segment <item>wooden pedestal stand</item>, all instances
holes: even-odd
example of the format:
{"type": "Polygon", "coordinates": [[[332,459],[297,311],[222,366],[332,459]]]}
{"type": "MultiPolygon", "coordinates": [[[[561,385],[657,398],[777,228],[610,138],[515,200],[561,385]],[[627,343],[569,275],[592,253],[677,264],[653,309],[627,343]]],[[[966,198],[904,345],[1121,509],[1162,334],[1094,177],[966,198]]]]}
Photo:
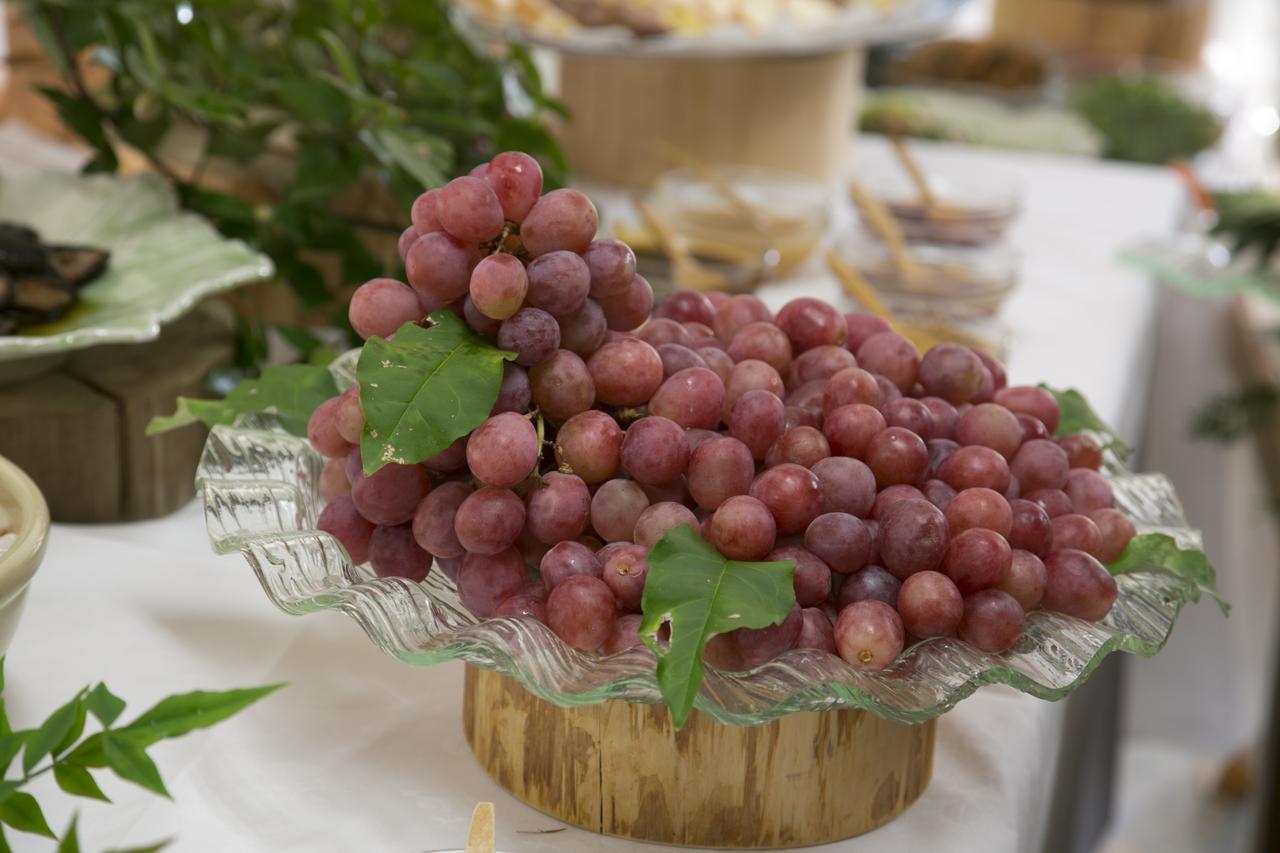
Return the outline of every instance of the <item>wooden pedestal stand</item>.
{"type": "MultiPolygon", "coordinates": [[[[191,427],[149,438],[143,432],[152,416],[173,413],[176,396],[205,396],[204,382],[211,368],[232,361],[234,339],[229,326],[199,309],[165,328],[160,338],[151,343],[102,346],[73,352],[54,370],[0,382],[0,453],[22,468],[40,486],[55,522],[107,522],[145,519],[169,514],[194,496],[194,474],[207,432],[202,427],[191,427]]],[[[0,364],[11,370],[25,365],[24,361],[0,364]]]]}
{"type": "Polygon", "coordinates": [[[510,678],[469,666],[466,671],[463,716],[466,737],[475,756],[492,778],[519,799],[561,821],[596,832],[673,845],[726,848],[779,848],[827,843],[864,833],[890,821],[918,798],[931,780],[935,722],[908,727],[856,710],[791,714],[759,727],[725,726],[695,712],[681,731],[673,732],[666,707],[616,701],[580,708],[562,708],[536,698],[510,678]]]}
{"type": "Polygon", "coordinates": [[[656,176],[678,165],[664,149],[665,142],[710,163],[767,166],[824,180],[839,178],[852,128],[862,60],[862,49],[811,56],[757,56],[697,59],[657,57],[625,58],[564,55],[561,60],[559,94],[573,116],[563,129],[562,140],[571,167],[582,177],[613,184],[647,188],[656,176]]]}
{"type": "Polygon", "coordinates": [[[1198,66],[1207,30],[1211,0],[1053,0],[997,0],[994,17],[994,35],[1001,38],[1034,42],[1052,50],[1077,56],[1115,59],[1142,58],[1159,60],[1185,66],[1198,66]]]}

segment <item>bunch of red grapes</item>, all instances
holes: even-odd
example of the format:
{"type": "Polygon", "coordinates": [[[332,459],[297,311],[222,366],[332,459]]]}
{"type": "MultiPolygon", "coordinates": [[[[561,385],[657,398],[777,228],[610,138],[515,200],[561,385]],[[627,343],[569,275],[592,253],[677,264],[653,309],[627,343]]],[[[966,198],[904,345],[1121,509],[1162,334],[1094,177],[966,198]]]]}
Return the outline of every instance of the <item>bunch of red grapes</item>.
{"type": "Polygon", "coordinates": [[[597,210],[572,188],[541,194],[542,174],[532,157],[510,151],[416,200],[400,246],[409,284],[381,278],[359,287],[350,304],[350,321],[361,336],[391,336],[404,323],[447,308],[518,359],[508,364],[490,418],[422,465],[391,464],[366,477],[357,447],[364,422],[356,387],[320,406],[310,421],[309,440],[327,458],[320,490],[327,503],[318,525],[379,574],[421,580],[434,564],[456,582],[462,602],[478,617],[522,615],[538,619],[574,648],[611,654],[636,644],[649,549],[670,529],[687,523],[726,558],[739,561],[793,560],[796,607],[780,625],[721,634],[707,646],[706,660],[725,670],[747,670],[791,648],[825,649],[867,672],[888,666],[912,639],[953,635],[987,652],[1009,649],[1023,632],[1025,613],[1040,607],[1095,621],[1109,613],[1118,589],[1103,564],[1119,557],[1136,529],[1114,506],[1097,442],[1082,433],[1053,439],[1060,413],[1053,395],[1034,386],[1007,387],[1005,369],[985,352],[941,343],[923,354],[876,316],[840,311],[814,298],[794,299],[775,314],[755,296],[677,291],[653,310],[653,294],[625,243],[596,237],[597,210]]]}

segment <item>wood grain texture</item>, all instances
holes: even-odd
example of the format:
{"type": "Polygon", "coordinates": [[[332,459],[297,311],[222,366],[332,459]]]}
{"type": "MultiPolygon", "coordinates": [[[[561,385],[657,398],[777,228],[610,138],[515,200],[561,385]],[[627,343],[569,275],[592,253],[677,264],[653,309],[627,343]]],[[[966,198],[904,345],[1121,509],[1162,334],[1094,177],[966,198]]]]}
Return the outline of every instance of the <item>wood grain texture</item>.
{"type": "Polygon", "coordinates": [[[1150,58],[1187,66],[1199,66],[1211,5],[1210,0],[1177,0],[1157,3],[1150,0],[996,0],[992,34],[999,38],[1035,43],[1054,52],[1063,52],[1077,56],[1109,58],[1150,58]]]}
{"type": "Polygon", "coordinates": [[[862,56],[858,49],[816,56],[697,59],[627,59],[567,56],[561,58],[559,94],[574,118],[563,127],[562,142],[570,164],[579,176],[646,189],[656,176],[676,166],[662,146],[673,145],[710,163],[767,166],[824,180],[837,179],[844,164],[849,134],[853,127],[862,56]]]}
{"type": "Polygon", "coordinates": [[[464,698],[464,729],[473,753],[492,778],[522,801],[560,820],[596,832],[679,846],[762,849],[814,845],[852,837],[889,822],[919,797],[931,779],[935,723],[906,727],[857,710],[793,714],[759,727],[724,726],[695,711],[683,730],[673,732],[666,707],[616,701],[582,708],[561,708],[534,697],[508,677],[468,666],[464,698]]]}

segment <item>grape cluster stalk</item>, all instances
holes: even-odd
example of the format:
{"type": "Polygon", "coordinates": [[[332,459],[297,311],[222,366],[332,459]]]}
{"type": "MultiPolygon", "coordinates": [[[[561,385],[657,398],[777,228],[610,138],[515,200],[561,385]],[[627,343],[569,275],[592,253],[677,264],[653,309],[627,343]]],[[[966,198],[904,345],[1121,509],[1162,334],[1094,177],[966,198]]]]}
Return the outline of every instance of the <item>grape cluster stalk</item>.
{"type": "Polygon", "coordinates": [[[842,312],[814,298],[795,298],[775,314],[757,296],[675,291],[657,305],[628,245],[596,237],[597,211],[586,195],[568,188],[542,194],[542,171],[528,154],[508,152],[416,200],[400,245],[408,283],[378,278],[359,287],[349,304],[351,325],[363,336],[390,336],[405,323],[447,308],[479,334],[513,353],[490,418],[422,465],[389,465],[366,477],[357,447],[364,424],[357,387],[319,406],[309,424],[310,443],[325,458],[319,526],[379,575],[422,580],[433,566],[455,580],[463,604],[479,617],[525,616],[540,620],[573,648],[610,655],[641,642],[637,630],[650,549],[669,529],[688,524],[726,558],[741,561],[792,560],[796,607],[780,625],[722,634],[707,645],[706,660],[721,669],[744,671],[792,648],[826,649],[864,672],[884,669],[915,639],[950,635],[990,653],[1011,648],[1023,632],[1026,612],[1041,608],[1096,621],[1109,613],[1118,589],[1103,564],[1116,560],[1135,533],[1101,474],[1102,450],[1087,434],[1053,437],[1061,415],[1053,395],[1035,386],[1008,386],[1003,365],[984,352],[944,342],[923,353],[874,315],[842,312]]]}

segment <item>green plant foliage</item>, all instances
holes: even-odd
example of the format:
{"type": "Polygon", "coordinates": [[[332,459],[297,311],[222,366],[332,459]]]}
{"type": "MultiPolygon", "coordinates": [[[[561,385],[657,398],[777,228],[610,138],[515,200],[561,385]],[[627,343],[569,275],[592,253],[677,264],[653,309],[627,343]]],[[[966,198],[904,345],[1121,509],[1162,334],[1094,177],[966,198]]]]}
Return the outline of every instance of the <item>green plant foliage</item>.
{"type": "Polygon", "coordinates": [[[1179,547],[1173,538],[1165,534],[1152,533],[1135,536],[1118,559],[1107,567],[1112,574],[1120,574],[1140,570],[1161,569],[1192,583],[1197,591],[1209,594],[1218,604],[1225,615],[1229,614],[1230,606],[1216,591],[1216,573],[1203,552],[1197,549],[1184,549],[1179,547]]]}
{"type": "Polygon", "coordinates": [[[1114,76],[1097,78],[1081,86],[1071,94],[1068,104],[1103,136],[1105,143],[1104,155],[1108,158],[1163,165],[1173,159],[1188,159],[1216,143],[1222,128],[1213,112],[1187,99],[1168,83],[1155,77],[1130,78],[1114,76]]]}
{"type": "Polygon", "coordinates": [[[265,368],[259,378],[242,380],[223,400],[204,400],[178,397],[175,414],[155,417],[147,424],[146,435],[153,435],[186,426],[199,421],[209,426],[233,423],[239,415],[265,412],[275,414],[283,427],[293,435],[304,436],[310,416],[319,405],[337,394],[336,384],[327,368],[318,365],[298,364],[265,368]]]}
{"type": "Polygon", "coordinates": [[[1219,218],[1211,232],[1231,239],[1233,253],[1257,251],[1256,263],[1258,272],[1265,272],[1280,249],[1280,194],[1258,191],[1228,193],[1213,193],[1213,202],[1219,218]]]}
{"type": "Polygon", "coordinates": [[[1095,413],[1083,395],[1075,389],[1057,390],[1041,383],[1040,387],[1053,395],[1059,406],[1060,417],[1055,436],[1059,437],[1080,432],[1100,433],[1104,440],[1103,449],[1110,449],[1123,459],[1132,453],[1132,448],[1108,425],[1095,413]]]}

